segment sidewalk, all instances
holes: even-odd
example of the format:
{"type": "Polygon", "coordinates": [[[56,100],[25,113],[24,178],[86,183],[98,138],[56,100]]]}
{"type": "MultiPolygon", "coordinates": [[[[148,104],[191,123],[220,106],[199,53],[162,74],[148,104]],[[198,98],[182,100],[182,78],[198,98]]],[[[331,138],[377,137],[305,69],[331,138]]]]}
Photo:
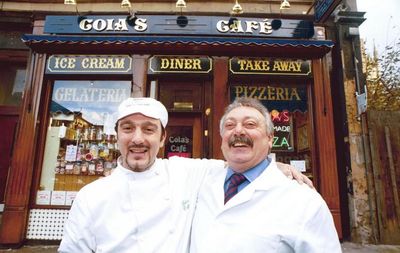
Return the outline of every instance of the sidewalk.
{"type": "MultiPolygon", "coordinates": [[[[343,253],[400,253],[400,245],[364,245],[347,242],[343,242],[342,245],[343,253]]],[[[21,253],[56,253],[57,250],[57,246],[30,246],[28,245],[16,250],[10,249],[0,249],[0,253],[14,253],[12,252],[21,253]]]]}

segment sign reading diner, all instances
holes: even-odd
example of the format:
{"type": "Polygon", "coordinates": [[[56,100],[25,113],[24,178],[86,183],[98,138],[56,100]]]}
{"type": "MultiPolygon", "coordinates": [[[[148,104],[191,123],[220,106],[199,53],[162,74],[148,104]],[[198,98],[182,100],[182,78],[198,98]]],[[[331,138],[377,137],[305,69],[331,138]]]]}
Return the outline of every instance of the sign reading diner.
{"type": "Polygon", "coordinates": [[[176,56],[158,55],[150,58],[149,73],[209,73],[212,69],[212,62],[211,58],[204,56],[176,56]]]}
{"type": "Polygon", "coordinates": [[[289,75],[308,76],[312,74],[311,67],[311,62],[302,60],[279,59],[259,58],[241,58],[235,57],[230,59],[229,64],[230,72],[234,74],[250,74],[273,75],[289,75]]]}
{"type": "Polygon", "coordinates": [[[51,55],[47,61],[46,74],[66,74],[70,73],[73,74],[79,73],[84,74],[109,74],[113,73],[118,74],[132,74],[132,61],[130,56],[126,55],[51,55]]]}

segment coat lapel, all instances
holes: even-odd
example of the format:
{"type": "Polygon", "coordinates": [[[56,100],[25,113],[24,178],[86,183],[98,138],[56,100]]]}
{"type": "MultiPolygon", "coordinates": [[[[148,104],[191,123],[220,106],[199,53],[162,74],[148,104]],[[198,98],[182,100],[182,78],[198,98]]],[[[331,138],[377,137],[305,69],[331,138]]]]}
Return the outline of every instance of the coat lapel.
{"type": "MultiPolygon", "coordinates": [[[[260,176],[237,194],[231,199],[224,206],[223,210],[227,210],[234,207],[251,200],[253,196],[256,191],[266,191],[275,186],[283,183],[283,181],[287,179],[281,171],[277,167],[276,163],[273,160],[260,176]]],[[[223,203],[223,195],[222,197],[222,205],[223,203]]]]}

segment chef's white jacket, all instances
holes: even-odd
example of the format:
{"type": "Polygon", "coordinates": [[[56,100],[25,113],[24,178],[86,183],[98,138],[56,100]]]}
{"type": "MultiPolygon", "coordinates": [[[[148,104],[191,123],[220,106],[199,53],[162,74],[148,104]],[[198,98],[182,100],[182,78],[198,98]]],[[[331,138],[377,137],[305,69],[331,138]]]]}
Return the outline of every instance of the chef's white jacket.
{"type": "Polygon", "coordinates": [[[219,160],[210,160],[190,159],[173,157],[168,160],[157,159],[152,167],[144,172],[136,173],[126,169],[119,165],[110,176],[97,180],[81,189],[78,193],[70,211],[69,217],[64,228],[64,235],[58,252],[79,253],[93,252],[102,253],[188,253],[191,223],[192,221],[199,188],[205,176],[210,169],[224,168],[224,162],[219,160]]]}
{"type": "Polygon", "coordinates": [[[332,253],[341,252],[341,248],[331,213],[326,204],[319,194],[305,185],[299,185],[296,181],[287,179],[278,169],[275,162],[271,163],[259,177],[243,189],[224,205],[224,182],[227,170],[212,170],[207,176],[200,190],[196,211],[192,227],[191,244],[190,253],[258,253],[262,252],[275,253],[291,252],[314,253],[332,253]]]}

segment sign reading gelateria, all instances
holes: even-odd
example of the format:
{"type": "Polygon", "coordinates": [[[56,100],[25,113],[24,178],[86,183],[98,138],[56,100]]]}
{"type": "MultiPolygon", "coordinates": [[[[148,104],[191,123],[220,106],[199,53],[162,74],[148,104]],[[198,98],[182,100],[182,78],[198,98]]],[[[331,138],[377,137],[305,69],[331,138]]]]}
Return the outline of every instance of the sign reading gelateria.
{"type": "Polygon", "coordinates": [[[230,72],[234,74],[250,74],[273,75],[288,75],[309,76],[312,74],[310,61],[298,60],[280,59],[258,58],[239,58],[235,57],[230,59],[229,64],[230,72]]]}
{"type": "Polygon", "coordinates": [[[130,56],[126,55],[51,55],[47,61],[46,74],[132,74],[132,60],[130,56]]]}
{"type": "Polygon", "coordinates": [[[149,73],[210,73],[212,69],[212,62],[211,58],[204,56],[174,56],[158,55],[150,58],[149,73]]]}

